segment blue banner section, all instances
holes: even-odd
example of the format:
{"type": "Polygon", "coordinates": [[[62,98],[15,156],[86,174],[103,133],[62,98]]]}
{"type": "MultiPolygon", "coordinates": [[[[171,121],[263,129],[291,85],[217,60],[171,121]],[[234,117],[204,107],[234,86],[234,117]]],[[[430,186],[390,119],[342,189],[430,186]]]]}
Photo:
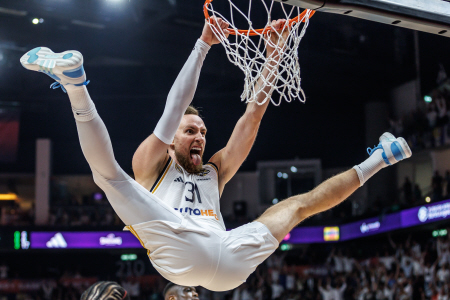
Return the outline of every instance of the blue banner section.
{"type": "Polygon", "coordinates": [[[443,201],[425,205],[403,210],[399,212],[362,220],[338,226],[322,227],[301,227],[293,229],[290,233],[284,240],[285,243],[297,244],[345,241],[381,233],[404,228],[445,220],[450,218],[450,200],[443,201]]]}
{"type": "MultiPolygon", "coordinates": [[[[439,202],[425,205],[408,209],[395,213],[373,218],[366,219],[338,226],[328,226],[298,227],[291,231],[285,238],[283,242],[293,244],[321,243],[345,241],[404,228],[445,220],[450,218],[450,200],[446,200],[439,202]]],[[[95,248],[102,249],[106,248],[110,249],[115,248],[141,248],[140,242],[129,232],[31,232],[29,242],[26,230],[22,232],[18,231],[14,233],[15,249],[81,249],[79,248],[91,249],[95,248]]]]}

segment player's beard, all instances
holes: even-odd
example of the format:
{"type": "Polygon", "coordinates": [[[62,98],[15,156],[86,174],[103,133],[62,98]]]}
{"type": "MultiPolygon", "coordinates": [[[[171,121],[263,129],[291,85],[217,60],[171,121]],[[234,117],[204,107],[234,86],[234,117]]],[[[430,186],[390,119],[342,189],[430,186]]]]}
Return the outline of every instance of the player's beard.
{"type": "Polygon", "coordinates": [[[174,151],[175,155],[176,158],[179,164],[189,173],[199,173],[203,168],[202,154],[200,157],[202,162],[198,165],[194,165],[194,164],[191,159],[190,154],[186,156],[180,153],[175,149],[174,151]]]}

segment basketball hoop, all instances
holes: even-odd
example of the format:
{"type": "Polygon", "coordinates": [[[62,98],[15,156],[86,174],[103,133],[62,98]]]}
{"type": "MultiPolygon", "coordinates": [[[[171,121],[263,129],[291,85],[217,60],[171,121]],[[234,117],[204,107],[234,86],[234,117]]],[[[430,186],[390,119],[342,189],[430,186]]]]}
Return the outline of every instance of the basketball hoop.
{"type": "Polygon", "coordinates": [[[260,0],[267,13],[266,27],[254,30],[250,17],[252,2],[251,0],[247,14],[243,13],[238,7],[229,0],[230,8],[230,21],[221,14],[214,10],[211,0],[206,0],[203,9],[205,17],[211,29],[224,47],[229,60],[243,71],[245,76],[244,85],[244,90],[241,96],[241,100],[247,102],[255,102],[260,105],[270,99],[273,104],[277,106],[281,104],[282,98],[289,102],[298,98],[301,102],[305,102],[305,95],[301,87],[300,68],[298,60],[298,46],[304,35],[309,22],[315,11],[307,9],[300,13],[300,8],[296,7],[287,10],[284,4],[279,3],[284,19],[288,20],[278,32],[271,26],[271,16],[274,5],[274,0],[260,0]],[[272,54],[266,57],[266,45],[277,48],[268,37],[268,33],[281,35],[283,30],[289,30],[285,45],[280,49],[281,58],[275,60],[272,54]],[[210,19],[210,14],[223,20],[230,24],[228,30],[231,36],[228,40],[222,29],[211,24],[210,19]],[[234,14],[244,17],[249,26],[248,30],[237,29],[234,14]],[[275,80],[268,80],[261,75],[266,66],[276,64],[276,68],[271,67],[270,76],[275,76],[275,80]],[[255,101],[260,92],[266,93],[264,98],[261,102],[255,101]],[[274,101],[271,96],[273,91],[277,91],[279,95],[278,101],[274,101]],[[258,86],[257,82],[260,77],[263,81],[263,86],[258,86]],[[267,94],[264,90],[264,86],[270,86],[270,90],[267,94]],[[265,2],[270,2],[269,6],[265,2]]]}

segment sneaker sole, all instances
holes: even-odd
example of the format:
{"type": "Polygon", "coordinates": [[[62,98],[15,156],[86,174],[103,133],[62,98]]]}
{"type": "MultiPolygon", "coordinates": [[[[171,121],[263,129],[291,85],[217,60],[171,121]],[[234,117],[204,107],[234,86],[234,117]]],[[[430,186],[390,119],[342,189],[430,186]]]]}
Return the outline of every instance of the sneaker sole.
{"type": "Polygon", "coordinates": [[[84,71],[82,67],[83,63],[83,57],[80,52],[73,50],[65,51],[61,53],[55,53],[47,47],[38,47],[31,50],[21,57],[20,61],[23,67],[30,70],[58,75],[67,76],[71,78],[77,78],[84,75],[84,71]]]}
{"type": "Polygon", "coordinates": [[[403,151],[406,156],[405,158],[407,158],[411,157],[412,153],[412,152],[408,144],[404,138],[402,137],[400,137],[396,139],[401,146],[403,151]]]}

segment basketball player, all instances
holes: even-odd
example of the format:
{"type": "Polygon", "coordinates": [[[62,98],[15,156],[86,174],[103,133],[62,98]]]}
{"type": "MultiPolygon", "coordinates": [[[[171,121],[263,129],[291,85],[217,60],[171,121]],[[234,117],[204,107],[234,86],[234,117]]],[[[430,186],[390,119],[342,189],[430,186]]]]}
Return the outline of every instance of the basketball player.
{"type": "Polygon", "coordinates": [[[164,300],[199,300],[198,294],[195,287],[191,286],[182,286],[169,282],[164,289],[163,294],[164,300]]]}
{"type": "MultiPolygon", "coordinates": [[[[227,145],[203,165],[202,160],[206,142],[206,125],[194,110],[188,107],[193,98],[203,61],[211,45],[220,43],[211,30],[219,26],[227,33],[228,24],[219,19],[212,19],[213,25],[205,25],[201,36],[175,82],[168,96],[163,114],[154,131],[139,147],[133,158],[133,168],[136,180],[127,175],[116,162],[108,133],[88,93],[82,55],[76,51],[53,53],[50,49],[42,47],[31,50],[20,59],[25,68],[46,73],[56,81],[51,87],[61,87],[67,91],[73,110],[82,150],[91,168],[95,182],[102,188],[116,213],[147,250],[152,264],[159,273],[168,280],[182,286],[201,286],[214,291],[230,290],[238,286],[277,248],[280,241],[299,223],[310,216],[332,208],[344,200],[381,169],[411,156],[411,152],[405,140],[386,133],[381,136],[379,145],[370,151],[370,158],[351,169],[324,182],[308,193],[291,197],[271,207],[255,221],[230,231],[226,231],[219,208],[219,199],[226,183],[231,179],[247,156],[254,142],[260,123],[269,101],[262,105],[249,103],[244,114],[237,123],[227,145]]],[[[287,34],[286,30],[271,33],[266,55],[271,58],[255,87],[270,94],[270,87],[264,84],[274,79],[277,64],[282,58],[283,45],[287,34]]],[[[271,25],[276,31],[282,28],[283,20],[272,21],[271,25]]],[[[260,100],[264,93],[259,93],[255,100],[260,100]]]]}
{"type": "Polygon", "coordinates": [[[130,300],[130,297],[125,289],[116,282],[108,281],[100,281],[90,286],[81,296],[81,300],[130,300]]]}

